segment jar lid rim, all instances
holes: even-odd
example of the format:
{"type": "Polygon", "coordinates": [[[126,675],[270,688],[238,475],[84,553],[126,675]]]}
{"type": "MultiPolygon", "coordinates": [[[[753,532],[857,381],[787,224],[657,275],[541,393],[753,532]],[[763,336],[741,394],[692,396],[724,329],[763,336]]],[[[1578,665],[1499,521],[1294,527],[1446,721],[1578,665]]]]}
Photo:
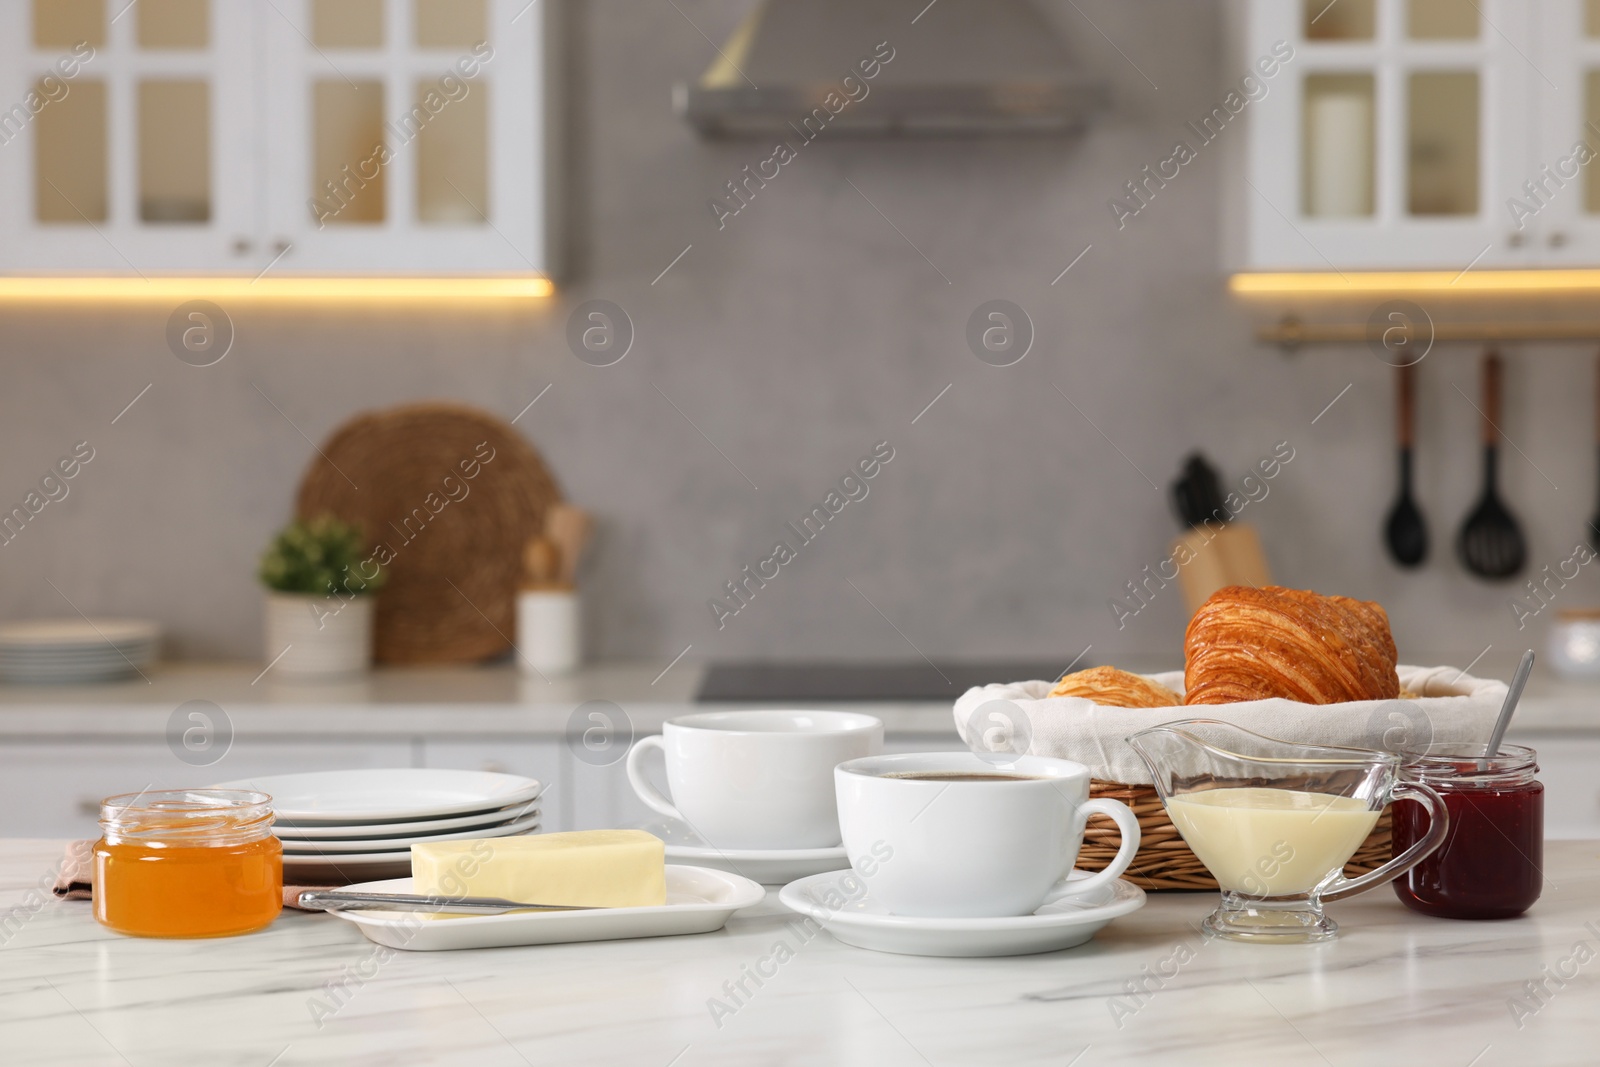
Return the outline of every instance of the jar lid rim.
{"type": "Polygon", "coordinates": [[[110,796],[102,800],[102,810],[123,813],[149,812],[180,816],[189,814],[198,815],[209,815],[270,805],[272,801],[271,795],[258,791],[234,789],[176,789],[172,790],[147,790],[110,796]]]}
{"type": "Polygon", "coordinates": [[[1445,766],[1471,762],[1476,766],[1479,760],[1486,760],[1488,765],[1486,773],[1521,768],[1536,764],[1538,753],[1531,747],[1504,743],[1493,756],[1484,756],[1485,745],[1472,742],[1437,742],[1419,748],[1402,750],[1400,754],[1405,765],[1445,766]]]}

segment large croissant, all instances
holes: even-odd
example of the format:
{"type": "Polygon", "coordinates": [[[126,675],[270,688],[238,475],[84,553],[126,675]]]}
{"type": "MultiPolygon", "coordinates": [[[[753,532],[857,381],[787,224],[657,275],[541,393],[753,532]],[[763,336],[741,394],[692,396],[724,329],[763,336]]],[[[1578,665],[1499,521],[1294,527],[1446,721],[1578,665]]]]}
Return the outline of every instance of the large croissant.
{"type": "Polygon", "coordinates": [[[1185,638],[1185,704],[1220,704],[1275,697],[1312,704],[1397,698],[1400,689],[1396,670],[1397,652],[1385,611],[1376,603],[1272,586],[1258,588],[1234,586],[1218,590],[1200,607],[1188,625],[1185,638]]]}

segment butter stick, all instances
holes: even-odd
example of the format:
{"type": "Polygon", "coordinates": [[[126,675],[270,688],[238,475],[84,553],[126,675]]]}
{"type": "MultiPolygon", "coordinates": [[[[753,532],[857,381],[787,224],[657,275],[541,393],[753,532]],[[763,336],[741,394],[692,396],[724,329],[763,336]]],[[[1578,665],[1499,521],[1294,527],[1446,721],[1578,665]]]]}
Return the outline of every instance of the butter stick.
{"type": "Polygon", "coordinates": [[[416,843],[411,846],[412,879],[415,893],[455,897],[498,897],[525,903],[594,907],[660,906],[666,903],[663,841],[642,830],[596,830],[498,838],[416,843]]]}

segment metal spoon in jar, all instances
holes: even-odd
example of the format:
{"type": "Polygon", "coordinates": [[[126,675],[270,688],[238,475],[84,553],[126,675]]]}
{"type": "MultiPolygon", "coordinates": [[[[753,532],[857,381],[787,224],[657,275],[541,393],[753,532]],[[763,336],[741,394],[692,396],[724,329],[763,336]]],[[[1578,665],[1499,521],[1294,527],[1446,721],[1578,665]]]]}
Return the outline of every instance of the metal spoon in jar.
{"type": "Polygon", "coordinates": [[[1498,754],[1510,721],[1531,672],[1536,654],[1531,650],[1526,650],[1509,686],[1508,692],[1485,749],[1484,755],[1478,760],[1478,771],[1485,774],[1488,770],[1488,760],[1498,754]]]}

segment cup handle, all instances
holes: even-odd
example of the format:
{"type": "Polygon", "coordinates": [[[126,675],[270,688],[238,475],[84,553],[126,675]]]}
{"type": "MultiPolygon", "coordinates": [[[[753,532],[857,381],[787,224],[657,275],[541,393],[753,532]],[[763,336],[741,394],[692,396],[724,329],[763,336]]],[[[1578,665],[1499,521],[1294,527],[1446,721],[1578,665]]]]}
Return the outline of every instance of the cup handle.
{"type": "Polygon", "coordinates": [[[1104,869],[1086,879],[1069,883],[1065,891],[1054,895],[1055,900],[1065,896],[1077,896],[1095,890],[1120,877],[1133,861],[1141,844],[1141,831],[1137,817],[1124,803],[1108,798],[1087,799],[1077,806],[1075,815],[1079,822],[1077,829],[1081,836],[1082,828],[1091,814],[1102,814],[1108,816],[1117,824],[1121,835],[1121,842],[1118,853],[1104,869]]]}
{"type": "Polygon", "coordinates": [[[1322,903],[1341,900],[1387,882],[1411,869],[1434,852],[1444,840],[1448,830],[1448,811],[1441,797],[1427,785],[1399,782],[1391,792],[1390,799],[1415,799],[1429,810],[1430,824],[1427,833],[1403,853],[1370,872],[1355,879],[1346,879],[1341,872],[1335,872],[1311,892],[1312,898],[1322,903]]]}
{"type": "Polygon", "coordinates": [[[628,779],[637,796],[645,805],[659,813],[680,821],[686,821],[672,803],[655,788],[643,775],[641,764],[644,754],[651,749],[664,750],[664,742],[661,736],[648,736],[636,741],[631,748],[626,759],[626,771],[628,779]]]}

